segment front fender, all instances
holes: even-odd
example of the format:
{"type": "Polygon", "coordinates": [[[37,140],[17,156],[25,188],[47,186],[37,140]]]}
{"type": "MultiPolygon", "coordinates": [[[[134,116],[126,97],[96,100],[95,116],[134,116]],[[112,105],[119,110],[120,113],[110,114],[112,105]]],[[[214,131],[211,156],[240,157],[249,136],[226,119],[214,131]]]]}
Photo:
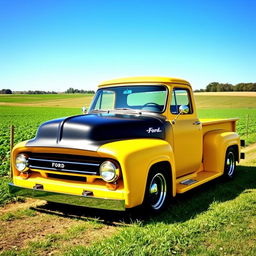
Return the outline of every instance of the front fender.
{"type": "Polygon", "coordinates": [[[170,175],[172,175],[172,180],[173,196],[176,192],[176,186],[175,179],[176,181],[175,164],[174,159],[173,150],[169,143],[163,140],[159,139],[132,139],[130,140],[125,140],[108,143],[101,146],[98,150],[98,154],[103,157],[107,157],[115,159],[119,162],[122,170],[122,175],[124,183],[126,208],[130,208],[139,205],[143,202],[148,173],[152,165],[156,164],[156,163],[165,161],[170,163],[172,171],[171,171],[170,175]]]}

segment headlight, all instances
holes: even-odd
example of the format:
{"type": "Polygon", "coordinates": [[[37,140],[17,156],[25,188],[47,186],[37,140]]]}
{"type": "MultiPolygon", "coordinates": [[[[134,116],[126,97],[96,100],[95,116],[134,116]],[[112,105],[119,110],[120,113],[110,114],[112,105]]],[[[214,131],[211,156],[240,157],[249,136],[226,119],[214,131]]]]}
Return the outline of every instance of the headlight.
{"type": "Polygon", "coordinates": [[[23,154],[18,154],[16,158],[16,162],[15,163],[16,167],[18,170],[18,171],[22,172],[26,169],[28,161],[28,159],[27,155],[23,154]]]}
{"type": "Polygon", "coordinates": [[[110,161],[106,161],[102,163],[100,167],[100,174],[103,180],[107,182],[112,182],[117,180],[119,175],[119,170],[115,165],[115,164],[110,161]]]}

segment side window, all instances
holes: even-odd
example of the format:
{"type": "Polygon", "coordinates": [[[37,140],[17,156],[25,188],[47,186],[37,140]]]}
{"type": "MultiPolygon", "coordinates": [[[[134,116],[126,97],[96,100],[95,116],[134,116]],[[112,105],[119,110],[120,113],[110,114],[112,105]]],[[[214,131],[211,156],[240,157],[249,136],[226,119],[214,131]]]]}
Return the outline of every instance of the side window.
{"type": "Polygon", "coordinates": [[[173,92],[172,93],[171,109],[171,113],[174,114],[178,114],[179,112],[179,107],[182,105],[186,105],[188,106],[190,111],[189,111],[188,115],[189,114],[193,113],[192,106],[190,99],[190,94],[188,90],[179,88],[174,88],[173,92]]]}

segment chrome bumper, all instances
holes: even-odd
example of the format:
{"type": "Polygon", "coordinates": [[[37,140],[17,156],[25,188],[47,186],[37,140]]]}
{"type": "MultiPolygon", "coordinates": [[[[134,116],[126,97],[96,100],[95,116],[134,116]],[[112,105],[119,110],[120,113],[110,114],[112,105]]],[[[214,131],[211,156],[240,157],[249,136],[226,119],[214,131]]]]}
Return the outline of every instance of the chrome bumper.
{"type": "Polygon", "coordinates": [[[12,183],[9,183],[9,189],[11,194],[17,196],[31,197],[32,198],[40,199],[52,202],[67,204],[86,207],[104,209],[111,210],[124,211],[125,209],[125,202],[124,200],[120,200],[103,198],[98,198],[91,196],[83,196],[68,194],[53,192],[37,189],[33,189],[21,187],[17,186],[12,183]]]}

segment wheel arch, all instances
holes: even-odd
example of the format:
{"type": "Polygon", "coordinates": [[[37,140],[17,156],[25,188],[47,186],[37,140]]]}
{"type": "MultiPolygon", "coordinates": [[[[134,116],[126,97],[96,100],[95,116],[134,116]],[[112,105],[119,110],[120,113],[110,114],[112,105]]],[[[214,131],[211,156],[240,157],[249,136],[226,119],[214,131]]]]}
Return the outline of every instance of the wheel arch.
{"type": "Polygon", "coordinates": [[[230,147],[232,147],[234,149],[235,153],[235,159],[238,163],[240,160],[239,153],[239,149],[238,145],[232,145],[228,147],[227,149],[230,147]]]}
{"type": "Polygon", "coordinates": [[[173,185],[173,181],[172,168],[170,162],[166,161],[159,161],[150,166],[147,175],[147,180],[144,193],[143,200],[143,209],[145,209],[154,212],[160,212],[168,207],[170,200],[173,196],[173,191],[172,189],[173,185]]]}
{"type": "Polygon", "coordinates": [[[151,171],[158,167],[163,168],[164,171],[165,169],[170,178],[170,182],[172,194],[173,198],[176,194],[176,182],[173,182],[176,180],[175,173],[173,170],[173,168],[170,162],[166,160],[162,161],[160,161],[156,162],[150,166],[147,177],[147,179],[151,171]]]}

